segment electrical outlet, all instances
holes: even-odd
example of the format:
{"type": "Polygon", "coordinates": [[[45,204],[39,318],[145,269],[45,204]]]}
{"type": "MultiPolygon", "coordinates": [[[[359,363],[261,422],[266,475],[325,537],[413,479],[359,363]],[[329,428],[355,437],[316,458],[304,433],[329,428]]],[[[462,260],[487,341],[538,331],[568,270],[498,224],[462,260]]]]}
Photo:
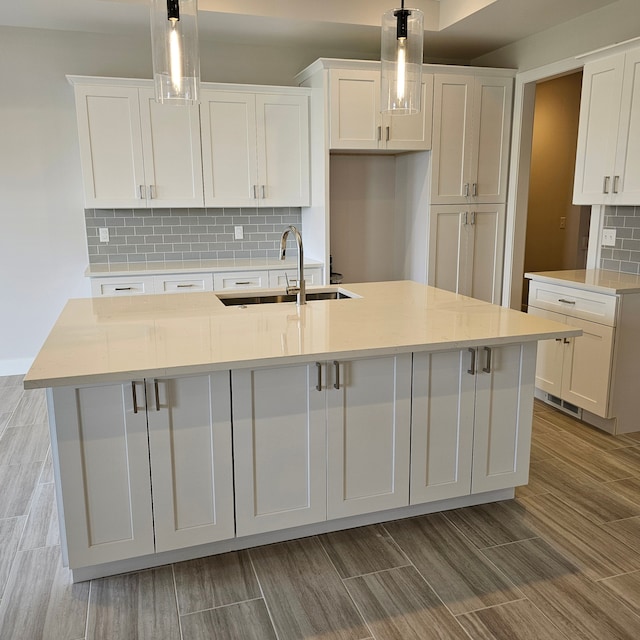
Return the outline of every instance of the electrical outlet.
{"type": "Polygon", "coordinates": [[[604,228],[602,234],[602,246],[607,246],[611,247],[615,246],[616,242],[616,228],[610,229],[604,228]]]}
{"type": "Polygon", "coordinates": [[[566,217],[562,216],[564,217],[560,217],[560,229],[565,229],[566,227],[566,217]]]}
{"type": "Polygon", "coordinates": [[[99,238],[100,242],[108,243],[109,241],[109,229],[107,228],[99,228],[99,238]]]}
{"type": "Polygon", "coordinates": [[[244,237],[243,230],[243,226],[234,226],[234,238],[237,240],[242,240],[244,237]]]}

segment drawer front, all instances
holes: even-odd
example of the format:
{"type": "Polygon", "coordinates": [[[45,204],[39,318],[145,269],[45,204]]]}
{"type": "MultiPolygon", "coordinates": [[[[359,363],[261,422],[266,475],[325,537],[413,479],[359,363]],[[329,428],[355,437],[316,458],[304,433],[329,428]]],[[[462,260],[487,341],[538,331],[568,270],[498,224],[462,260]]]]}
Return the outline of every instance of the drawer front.
{"type": "Polygon", "coordinates": [[[139,278],[118,278],[92,279],[91,283],[92,293],[93,297],[106,296],[120,296],[146,294],[154,294],[153,277],[141,277],[139,278]]]}
{"type": "Polygon", "coordinates": [[[600,293],[569,287],[560,286],[531,280],[529,291],[529,306],[548,310],[614,327],[617,300],[617,296],[611,296],[600,293]]]}
{"type": "MultiPolygon", "coordinates": [[[[297,279],[297,269],[283,269],[279,270],[269,270],[269,288],[282,288],[287,286],[287,276],[291,283],[297,279]]],[[[304,268],[304,278],[307,286],[314,285],[322,285],[322,269],[313,267],[315,268],[304,268]]]]}
{"type": "Polygon", "coordinates": [[[156,276],[154,279],[154,291],[157,293],[181,293],[203,291],[213,291],[213,278],[212,274],[187,274],[189,275],[171,276],[156,276]]]}
{"type": "Polygon", "coordinates": [[[218,291],[223,290],[267,288],[269,280],[267,271],[216,273],[214,273],[214,290],[218,291]]]}

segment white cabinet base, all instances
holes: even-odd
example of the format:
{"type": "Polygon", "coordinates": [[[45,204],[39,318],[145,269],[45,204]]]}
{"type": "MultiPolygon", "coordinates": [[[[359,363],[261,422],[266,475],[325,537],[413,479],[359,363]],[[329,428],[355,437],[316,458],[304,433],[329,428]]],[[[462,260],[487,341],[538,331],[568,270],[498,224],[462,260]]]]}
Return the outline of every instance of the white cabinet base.
{"type": "Polygon", "coordinates": [[[142,570],[147,568],[245,549],[262,545],[275,543],[394,520],[482,504],[512,499],[516,493],[513,488],[505,489],[394,509],[344,518],[232,539],[219,542],[145,556],[72,570],[73,583],[123,573],[142,570]]]}

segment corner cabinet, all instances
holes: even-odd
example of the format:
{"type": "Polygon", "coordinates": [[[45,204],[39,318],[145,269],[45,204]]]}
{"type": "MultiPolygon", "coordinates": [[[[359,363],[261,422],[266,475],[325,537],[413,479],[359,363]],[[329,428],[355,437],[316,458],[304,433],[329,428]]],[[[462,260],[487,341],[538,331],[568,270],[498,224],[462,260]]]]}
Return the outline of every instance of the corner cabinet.
{"type": "Polygon", "coordinates": [[[630,51],[585,64],[583,78],[577,148],[573,203],[577,204],[640,205],[640,48],[630,51]]]}
{"type": "Polygon", "coordinates": [[[197,107],[185,107],[178,109],[156,103],[151,87],[137,86],[131,81],[121,85],[105,78],[100,84],[86,84],[87,80],[102,80],[69,77],[75,88],[76,109],[86,208],[203,207],[200,125],[197,107]]]}
{"type": "Polygon", "coordinates": [[[503,243],[505,220],[505,204],[469,205],[433,205],[430,210],[428,283],[433,286],[497,304],[500,303],[503,256],[503,243]]]}
{"type": "Polygon", "coordinates": [[[229,388],[229,372],[219,372],[214,374],[155,381],[134,381],[122,384],[59,388],[50,391],[53,410],[60,479],[58,499],[64,516],[69,565],[72,569],[115,561],[234,537],[233,490],[229,388]]]}
{"type": "Polygon", "coordinates": [[[528,479],[536,352],[536,343],[490,346],[438,353],[415,353],[413,363],[413,391],[411,463],[411,505],[511,487],[527,483],[528,479]]]}
{"type": "Polygon", "coordinates": [[[201,93],[201,111],[205,205],[211,207],[308,206],[310,199],[309,148],[309,96],[292,93],[267,93],[233,92],[203,89],[201,93]]]}
{"type": "Polygon", "coordinates": [[[431,202],[435,204],[482,203],[506,203],[506,196],[513,89],[512,77],[472,76],[435,74],[433,121],[433,160],[431,202]]]}
{"type": "Polygon", "coordinates": [[[380,113],[380,71],[361,69],[331,69],[329,73],[330,81],[329,92],[330,98],[330,150],[374,150],[379,149],[396,151],[431,150],[433,87],[433,74],[423,74],[421,111],[417,114],[406,116],[394,116],[380,113]]]}

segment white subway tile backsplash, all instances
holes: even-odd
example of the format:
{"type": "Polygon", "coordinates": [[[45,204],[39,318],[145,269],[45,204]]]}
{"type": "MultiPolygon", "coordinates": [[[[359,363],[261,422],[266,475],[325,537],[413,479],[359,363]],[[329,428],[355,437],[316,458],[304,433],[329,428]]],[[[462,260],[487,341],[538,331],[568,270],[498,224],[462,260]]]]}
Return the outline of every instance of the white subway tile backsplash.
{"type": "Polygon", "coordinates": [[[629,206],[625,207],[608,207],[605,212],[604,227],[616,229],[616,242],[615,247],[601,247],[600,268],[634,274],[640,274],[640,207],[629,206]]]}
{"type": "MultiPolygon", "coordinates": [[[[301,228],[301,209],[295,208],[244,209],[231,208],[227,209],[127,209],[121,210],[85,209],[86,234],[90,263],[95,264],[155,261],[227,259],[277,257],[279,253],[279,242],[281,234],[286,226],[293,224],[301,228]],[[110,243],[99,243],[98,227],[107,227],[110,233],[110,243]],[[243,226],[244,237],[242,241],[234,239],[234,228],[237,224],[243,226]]],[[[294,248],[294,239],[289,237],[288,247],[294,248]]]]}

